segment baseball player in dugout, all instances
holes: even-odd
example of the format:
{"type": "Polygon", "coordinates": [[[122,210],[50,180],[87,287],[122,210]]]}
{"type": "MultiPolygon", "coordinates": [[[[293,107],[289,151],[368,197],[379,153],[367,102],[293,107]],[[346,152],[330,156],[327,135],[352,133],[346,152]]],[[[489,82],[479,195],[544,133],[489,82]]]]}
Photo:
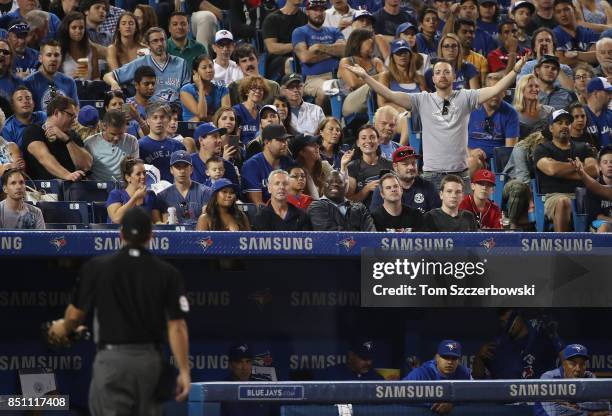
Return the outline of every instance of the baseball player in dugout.
{"type": "Polygon", "coordinates": [[[57,345],[68,345],[75,331],[83,329],[82,325],[89,313],[94,312],[97,348],[89,394],[89,409],[93,416],[130,415],[162,415],[162,402],[174,398],[178,401],[186,400],[190,387],[190,373],[188,361],[188,331],[185,319],[189,310],[182,276],[173,266],[153,256],[147,248],[152,235],[151,217],[142,208],[132,208],[123,216],[120,234],[124,247],[116,253],[91,259],[80,270],[72,302],[67,308],[63,319],[55,320],[49,328],[49,343],[57,345]],[[178,377],[175,369],[164,357],[161,349],[167,338],[179,371],[178,377]]]}

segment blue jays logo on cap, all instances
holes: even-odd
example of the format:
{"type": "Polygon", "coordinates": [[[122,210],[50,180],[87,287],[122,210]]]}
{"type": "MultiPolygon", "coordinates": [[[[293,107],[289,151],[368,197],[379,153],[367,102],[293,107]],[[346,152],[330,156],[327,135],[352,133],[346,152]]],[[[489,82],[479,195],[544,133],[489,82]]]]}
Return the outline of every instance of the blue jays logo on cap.
{"type": "Polygon", "coordinates": [[[461,345],[459,342],[452,340],[444,340],[440,342],[437,351],[438,355],[445,357],[454,357],[458,358],[461,357],[461,345]]]}

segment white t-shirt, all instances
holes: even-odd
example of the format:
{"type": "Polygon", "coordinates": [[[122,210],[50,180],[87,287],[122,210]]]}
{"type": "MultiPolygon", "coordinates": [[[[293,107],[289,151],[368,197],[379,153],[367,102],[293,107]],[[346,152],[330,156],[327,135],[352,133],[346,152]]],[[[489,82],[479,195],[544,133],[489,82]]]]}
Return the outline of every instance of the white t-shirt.
{"type": "Polygon", "coordinates": [[[220,83],[225,86],[229,85],[231,82],[236,81],[241,79],[245,76],[242,71],[238,65],[234,61],[230,60],[227,69],[218,64],[215,58],[214,62],[214,69],[215,73],[214,80],[220,83]]]}

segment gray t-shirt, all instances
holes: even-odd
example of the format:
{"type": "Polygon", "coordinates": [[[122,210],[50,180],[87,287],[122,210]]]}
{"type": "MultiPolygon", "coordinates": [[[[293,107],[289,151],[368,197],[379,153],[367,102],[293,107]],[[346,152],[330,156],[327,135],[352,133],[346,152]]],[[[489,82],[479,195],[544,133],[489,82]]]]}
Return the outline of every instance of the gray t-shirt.
{"type": "Polygon", "coordinates": [[[42,213],[40,209],[28,203],[24,203],[21,210],[17,211],[14,211],[6,206],[6,200],[0,201],[0,229],[4,228],[23,229],[45,229],[45,225],[42,213]]]}
{"type": "Polygon", "coordinates": [[[448,99],[449,103],[447,115],[442,115],[444,104],[444,100],[435,93],[422,92],[409,94],[411,98],[413,110],[419,113],[422,122],[423,158],[423,170],[434,172],[460,172],[467,169],[468,152],[467,148],[468,138],[468,125],[471,112],[479,106],[479,90],[464,89],[452,92],[448,99]]]}
{"type": "Polygon", "coordinates": [[[85,139],[84,146],[89,153],[93,156],[93,162],[91,170],[92,174],[91,179],[99,181],[111,181],[115,180],[120,181],[122,178],[120,167],[121,161],[126,157],[139,158],[139,150],[138,141],[134,136],[127,134],[115,144],[111,144],[102,137],[102,132],[85,139]]]}

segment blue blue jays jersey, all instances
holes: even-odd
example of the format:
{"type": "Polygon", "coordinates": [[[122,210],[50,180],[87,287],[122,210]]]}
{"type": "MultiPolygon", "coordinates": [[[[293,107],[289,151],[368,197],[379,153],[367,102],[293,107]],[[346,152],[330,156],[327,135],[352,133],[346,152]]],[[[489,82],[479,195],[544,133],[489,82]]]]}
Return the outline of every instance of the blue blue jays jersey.
{"type": "Polygon", "coordinates": [[[447,376],[440,372],[436,364],[435,359],[433,359],[424,363],[419,367],[412,370],[403,380],[468,380],[472,379],[470,370],[466,367],[460,364],[458,366],[455,372],[451,375],[447,376]]]}
{"type": "Polygon", "coordinates": [[[588,132],[594,135],[598,138],[598,143],[600,147],[606,146],[612,143],[612,110],[605,108],[601,111],[600,115],[596,116],[586,104],[584,107],[587,114],[587,119],[588,121],[586,129],[588,132]]]}
{"type": "Polygon", "coordinates": [[[45,111],[54,91],[60,94],[72,98],[79,107],[79,100],[77,94],[77,89],[75,81],[71,78],[59,72],[54,73],[52,81],[50,80],[43,75],[40,71],[35,72],[24,80],[25,85],[29,88],[32,93],[36,111],[45,111]]]}
{"type": "Polygon", "coordinates": [[[35,72],[39,65],[39,52],[33,49],[28,47],[26,48],[24,56],[18,56],[16,53],[13,58],[13,71],[18,72],[24,72],[30,75],[35,72]]]}
{"type": "MultiPolygon", "coordinates": [[[[244,163],[242,168],[243,190],[246,192],[262,192],[262,198],[263,202],[267,202],[270,197],[267,186],[268,175],[272,172],[273,168],[264,157],[264,153],[260,152],[249,159],[244,163]]],[[[287,157],[282,157],[280,161],[280,169],[288,170],[291,167],[293,163],[291,159],[287,157]]]]}
{"type": "Polygon", "coordinates": [[[160,66],[150,54],[128,63],[113,71],[114,76],[120,84],[132,83],[136,69],[142,66],[149,66],[154,69],[156,76],[156,83],[155,96],[151,99],[154,101],[165,101],[169,102],[178,101],[180,89],[191,81],[190,71],[185,62],[182,58],[168,54],[168,59],[164,66],[160,66]]]}
{"type": "Polygon", "coordinates": [[[153,139],[148,136],[146,136],[138,140],[140,157],[145,163],[153,165],[159,169],[161,179],[172,183],[174,182],[173,177],[170,172],[170,157],[172,153],[178,150],[186,150],[183,144],[176,140],[168,138],[158,141],[153,139]]]}

